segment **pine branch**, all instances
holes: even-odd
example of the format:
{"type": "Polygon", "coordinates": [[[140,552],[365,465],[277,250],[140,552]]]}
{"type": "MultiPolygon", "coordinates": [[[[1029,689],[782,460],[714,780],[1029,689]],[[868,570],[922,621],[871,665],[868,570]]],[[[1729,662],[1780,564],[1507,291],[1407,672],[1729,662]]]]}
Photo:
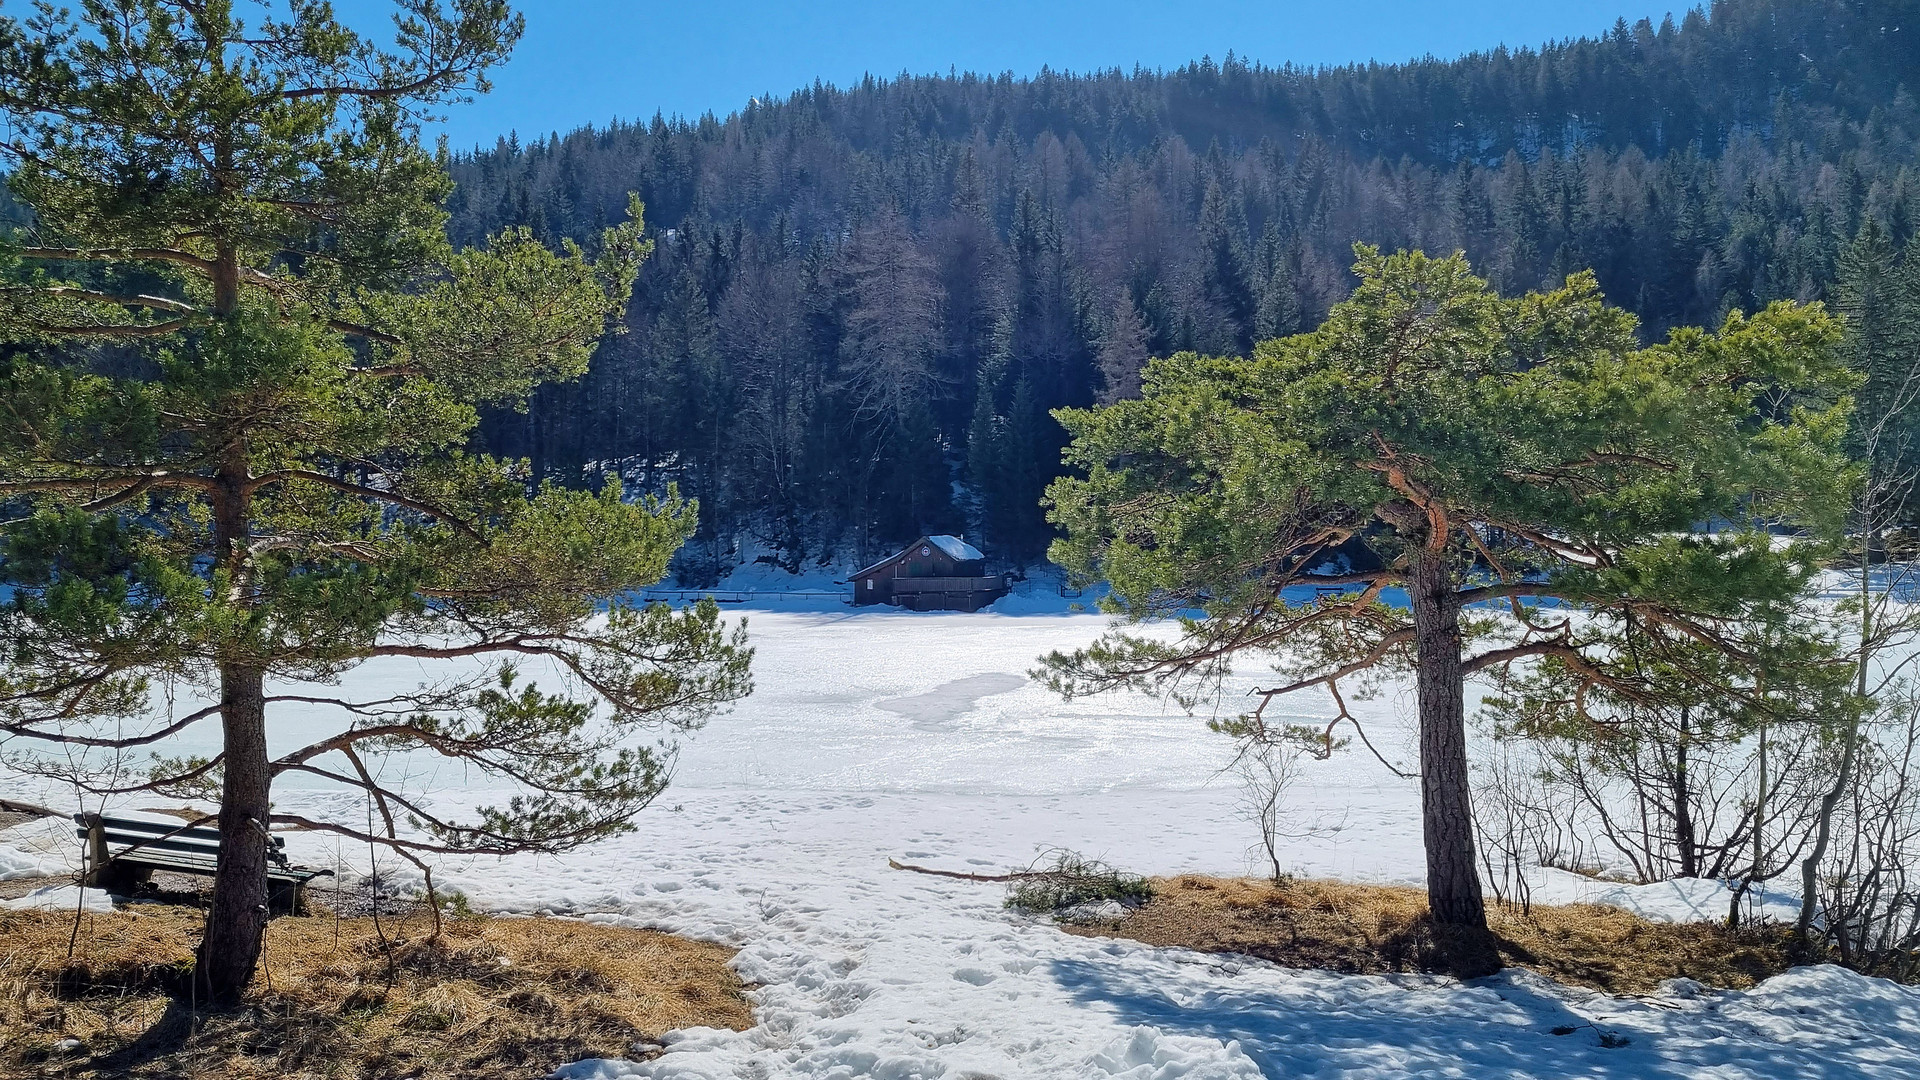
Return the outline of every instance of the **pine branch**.
{"type": "Polygon", "coordinates": [[[212,705],[188,714],[152,732],[143,735],[112,738],[76,735],[42,729],[41,725],[68,722],[76,718],[71,715],[56,714],[23,720],[0,722],[0,731],[12,736],[52,744],[97,749],[127,749],[155,744],[171,737],[195,723],[220,713],[220,705],[212,705]]]}
{"type": "Polygon", "coordinates": [[[310,470],[290,469],[270,472],[255,477],[246,484],[246,491],[253,493],[271,485],[297,480],[318,484],[335,490],[418,512],[443,522],[476,539],[483,539],[480,533],[462,518],[443,508],[390,491],[355,483],[310,470]]]}

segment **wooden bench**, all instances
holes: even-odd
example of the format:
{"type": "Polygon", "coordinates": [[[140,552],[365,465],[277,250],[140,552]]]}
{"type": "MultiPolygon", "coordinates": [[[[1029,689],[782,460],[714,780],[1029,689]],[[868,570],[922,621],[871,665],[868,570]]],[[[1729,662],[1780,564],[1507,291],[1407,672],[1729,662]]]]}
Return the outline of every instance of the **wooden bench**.
{"type": "MultiPolygon", "coordinates": [[[[78,835],[86,841],[84,885],[127,896],[159,870],[211,877],[217,873],[220,833],[216,828],[132,819],[111,818],[92,813],[74,814],[78,835]]],[[[269,906],[275,911],[296,912],[304,909],[304,888],[314,877],[332,875],[333,870],[292,865],[284,852],[284,837],[271,836],[268,849],[269,906]]]]}

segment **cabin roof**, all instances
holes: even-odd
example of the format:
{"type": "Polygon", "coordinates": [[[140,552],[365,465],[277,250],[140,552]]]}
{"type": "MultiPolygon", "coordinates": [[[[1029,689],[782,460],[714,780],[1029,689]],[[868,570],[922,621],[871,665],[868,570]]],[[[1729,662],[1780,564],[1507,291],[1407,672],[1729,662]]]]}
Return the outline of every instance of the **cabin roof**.
{"type": "Polygon", "coordinates": [[[956,561],[984,560],[984,554],[958,537],[945,534],[924,536],[890,555],[854,572],[853,578],[868,573],[897,558],[917,545],[924,543],[937,547],[950,558],[956,561]]]}
{"type": "Polygon", "coordinates": [[[970,561],[984,559],[983,553],[956,536],[942,534],[929,536],[924,538],[933,545],[938,547],[951,558],[957,561],[970,561]]]}

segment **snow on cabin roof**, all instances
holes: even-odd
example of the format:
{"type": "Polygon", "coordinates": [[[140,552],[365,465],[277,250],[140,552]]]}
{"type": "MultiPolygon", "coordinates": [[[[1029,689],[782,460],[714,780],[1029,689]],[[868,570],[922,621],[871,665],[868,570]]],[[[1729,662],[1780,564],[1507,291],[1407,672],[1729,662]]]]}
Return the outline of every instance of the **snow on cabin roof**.
{"type": "Polygon", "coordinates": [[[927,537],[928,541],[939,548],[951,558],[957,561],[979,560],[984,558],[984,554],[958,537],[950,535],[936,535],[927,537]]]}
{"type": "Polygon", "coordinates": [[[922,543],[930,544],[939,547],[944,554],[957,561],[984,560],[984,554],[957,536],[943,534],[926,536],[879,561],[856,571],[852,576],[857,577],[882,566],[922,543]]]}

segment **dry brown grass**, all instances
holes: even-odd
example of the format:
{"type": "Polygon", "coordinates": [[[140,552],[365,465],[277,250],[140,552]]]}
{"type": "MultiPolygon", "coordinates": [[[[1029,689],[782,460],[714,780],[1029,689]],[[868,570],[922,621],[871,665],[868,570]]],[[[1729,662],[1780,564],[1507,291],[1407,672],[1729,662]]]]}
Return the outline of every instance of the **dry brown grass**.
{"type": "Polygon", "coordinates": [[[223,1012],[196,1011],[168,995],[190,960],[203,915],[190,908],[142,905],[139,909],[84,917],[71,961],[66,957],[72,914],[0,911],[0,1076],[221,1078],[314,1077],[365,1078],[535,1078],[566,1062],[594,1056],[634,1057],[633,1046],[676,1028],[701,1025],[744,1029],[752,1022],[742,983],[726,965],[733,950],[665,934],[556,919],[449,918],[439,939],[432,939],[430,916],[382,919],[278,918],[269,927],[261,972],[242,1007],[223,1012]],[[65,1039],[81,1040],[77,1051],[58,1046],[65,1039]]]}
{"type": "MultiPolygon", "coordinates": [[[[1327,969],[1347,973],[1456,972],[1453,953],[1434,935],[1423,892],[1411,888],[1299,879],[1284,883],[1189,876],[1154,880],[1154,898],[1122,921],[1066,929],[1080,935],[1124,937],[1155,945],[1247,954],[1291,967],[1327,969]]],[[[1790,966],[1788,932],[1775,926],[1733,931],[1717,924],[1656,924],[1615,908],[1589,905],[1535,906],[1528,915],[1495,906],[1488,912],[1495,945],[1504,964],[1532,969],[1562,982],[1618,993],[1646,993],[1666,979],[1684,976],[1715,987],[1743,988],[1790,966]]]]}

